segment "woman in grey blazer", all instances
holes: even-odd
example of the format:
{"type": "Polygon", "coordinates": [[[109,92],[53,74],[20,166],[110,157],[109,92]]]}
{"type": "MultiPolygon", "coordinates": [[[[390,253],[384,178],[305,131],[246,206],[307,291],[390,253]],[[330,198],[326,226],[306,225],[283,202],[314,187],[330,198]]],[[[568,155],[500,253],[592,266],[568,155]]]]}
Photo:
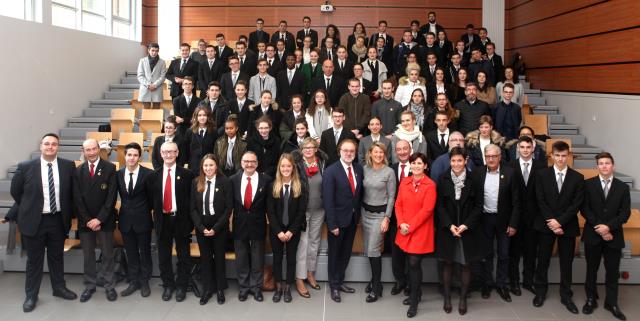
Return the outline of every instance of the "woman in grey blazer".
{"type": "Polygon", "coordinates": [[[165,80],[165,75],[167,71],[164,60],[159,57],[159,45],[156,43],[150,43],[148,46],[148,56],[140,59],[137,70],[137,78],[140,84],[138,97],[138,101],[144,104],[145,108],[154,103],[161,103],[163,100],[163,90],[162,86],[165,80]]]}

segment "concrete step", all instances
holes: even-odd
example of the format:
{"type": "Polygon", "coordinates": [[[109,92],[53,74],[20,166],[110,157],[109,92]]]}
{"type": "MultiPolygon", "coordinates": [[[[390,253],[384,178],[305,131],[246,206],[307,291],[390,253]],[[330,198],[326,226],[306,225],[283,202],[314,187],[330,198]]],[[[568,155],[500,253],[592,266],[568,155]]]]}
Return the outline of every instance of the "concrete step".
{"type": "Polygon", "coordinates": [[[519,75],[518,78],[521,82],[522,81],[526,80],[526,76],[524,75],[519,75]]]}
{"type": "Polygon", "coordinates": [[[576,158],[575,160],[574,158],[574,163],[573,167],[576,168],[594,168],[595,161],[593,159],[583,158],[576,158]]]}
{"type": "Polygon", "coordinates": [[[533,96],[529,96],[528,99],[529,104],[538,106],[539,105],[545,105],[546,103],[546,98],[544,97],[538,96],[540,97],[533,96]]]}
{"type": "Polygon", "coordinates": [[[138,81],[137,77],[122,77],[120,80],[121,83],[124,84],[134,84],[139,85],[139,81],[138,81]]]}
{"type": "Polygon", "coordinates": [[[74,147],[82,146],[82,144],[86,136],[79,138],[62,138],[60,141],[60,146],[76,146],[74,147]]]}
{"type": "Polygon", "coordinates": [[[594,156],[602,151],[602,149],[598,147],[586,144],[577,144],[572,146],[573,152],[575,154],[580,155],[581,158],[585,158],[590,157],[593,161],[593,156],[594,156]]]}
{"type": "Polygon", "coordinates": [[[112,91],[116,91],[133,92],[133,90],[135,90],[139,88],[139,86],[137,83],[134,83],[130,84],[110,84],[109,86],[109,90],[112,91]]]}
{"type": "Polygon", "coordinates": [[[0,191],[0,208],[3,209],[1,217],[3,217],[6,215],[6,211],[3,210],[8,210],[14,203],[14,201],[8,190],[6,191],[0,191]]]}
{"type": "Polygon", "coordinates": [[[564,115],[560,114],[552,114],[548,115],[549,124],[563,124],[564,122],[564,115]]]}
{"type": "Polygon", "coordinates": [[[98,127],[97,123],[95,126],[82,128],[74,128],[70,127],[64,128],[60,130],[60,136],[64,139],[72,138],[73,139],[83,139],[86,137],[86,133],[92,131],[97,131],[98,127]]]}
{"type": "Polygon", "coordinates": [[[111,114],[111,109],[113,108],[88,108],[84,110],[83,111],[83,116],[86,117],[105,117],[109,118],[111,114]]]}
{"type": "MultiPolygon", "coordinates": [[[[115,106],[130,105],[130,102],[131,98],[127,99],[125,98],[121,98],[119,99],[104,99],[90,100],[90,107],[95,108],[106,108],[101,106],[115,106]]],[[[114,108],[120,108],[118,107],[111,107],[114,108]]]]}
{"type": "MultiPolygon", "coordinates": [[[[61,158],[74,161],[80,159],[81,153],[80,151],[72,151],[62,152],[58,151],[58,157],[61,158]]],[[[36,152],[32,152],[31,157],[31,159],[33,159],[41,157],[41,153],[38,151],[36,152]]]]}
{"type": "Polygon", "coordinates": [[[540,106],[535,106],[533,109],[533,114],[545,114],[549,115],[554,114],[559,114],[559,110],[558,106],[550,105],[538,105],[540,106]]]}
{"type": "MultiPolygon", "coordinates": [[[[633,177],[625,175],[626,174],[618,173],[616,173],[618,172],[614,173],[614,176],[619,179],[623,182],[627,184],[632,188],[633,188],[633,185],[634,181],[633,177]]],[[[594,159],[594,163],[595,165],[595,161],[594,159]]]]}
{"type": "Polygon", "coordinates": [[[132,90],[130,91],[106,91],[104,94],[104,98],[106,99],[131,100],[133,97],[133,92],[132,90]]]}
{"type": "Polygon", "coordinates": [[[634,203],[640,203],[640,190],[636,189],[632,189],[630,190],[631,202],[634,203]]]}
{"type": "Polygon", "coordinates": [[[550,124],[549,129],[550,135],[574,135],[579,133],[579,126],[570,124],[550,124]]]}
{"type": "Polygon", "coordinates": [[[81,152],[81,145],[60,145],[58,151],[61,152],[81,152]]]}
{"type": "Polygon", "coordinates": [[[125,77],[136,77],[137,75],[137,71],[135,70],[127,70],[129,71],[125,71],[125,77]]]}
{"type": "Polygon", "coordinates": [[[577,135],[550,135],[551,138],[565,138],[571,139],[573,145],[574,144],[586,144],[586,138],[585,136],[580,134],[575,134],[577,135]]]}
{"type": "Polygon", "coordinates": [[[99,125],[104,124],[108,124],[111,118],[107,117],[73,117],[75,118],[70,118],[68,121],[68,127],[75,128],[85,128],[89,126],[99,125]]]}
{"type": "Polygon", "coordinates": [[[525,89],[524,92],[526,94],[532,96],[530,95],[536,96],[541,94],[541,90],[537,89],[525,89]]]}

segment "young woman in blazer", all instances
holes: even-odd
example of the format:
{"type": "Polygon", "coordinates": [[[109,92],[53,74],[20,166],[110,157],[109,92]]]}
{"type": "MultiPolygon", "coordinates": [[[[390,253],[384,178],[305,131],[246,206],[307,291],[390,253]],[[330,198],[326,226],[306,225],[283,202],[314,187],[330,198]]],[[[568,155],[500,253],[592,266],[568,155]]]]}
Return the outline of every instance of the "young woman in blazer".
{"type": "Polygon", "coordinates": [[[214,120],[210,110],[205,104],[196,108],[193,115],[191,128],[186,132],[184,145],[186,154],[184,159],[188,165],[190,170],[197,172],[202,158],[205,155],[209,153],[213,153],[215,142],[217,138],[217,132],[214,124],[214,120]]]}

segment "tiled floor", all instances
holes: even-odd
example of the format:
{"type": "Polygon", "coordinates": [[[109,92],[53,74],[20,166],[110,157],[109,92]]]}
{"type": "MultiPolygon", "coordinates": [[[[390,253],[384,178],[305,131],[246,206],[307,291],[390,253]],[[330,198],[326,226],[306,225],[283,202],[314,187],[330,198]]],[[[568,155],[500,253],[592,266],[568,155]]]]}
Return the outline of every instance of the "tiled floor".
{"type": "MultiPolygon", "coordinates": [[[[22,303],[24,299],[24,273],[0,273],[0,320],[88,320],[92,321],[107,320],[178,320],[183,321],[208,320],[259,321],[282,320],[317,321],[329,320],[334,321],[389,321],[406,319],[406,307],[400,304],[404,296],[391,296],[389,292],[391,285],[386,283],[385,296],[376,303],[365,304],[364,283],[351,284],[356,288],[357,293],[342,295],[343,303],[337,304],[331,300],[324,283],[320,291],[311,290],[311,299],[304,299],[294,293],[294,302],[274,304],[271,300],[271,293],[265,293],[265,301],[260,303],[250,298],[245,302],[238,302],[235,283],[231,282],[231,289],[226,291],[227,301],[222,307],[215,302],[215,298],[205,306],[200,306],[197,299],[189,292],[186,302],[163,302],[160,297],[161,289],[157,278],[152,280],[152,296],[144,299],[138,293],[126,298],[120,298],[115,302],[108,302],[103,291],[98,291],[89,302],[67,301],[51,296],[48,274],[44,278],[37,309],[28,315],[22,312],[22,303]]],[[[536,308],[531,305],[532,295],[527,292],[520,297],[514,297],[514,303],[505,303],[494,293],[489,300],[481,299],[476,292],[469,301],[469,312],[464,318],[457,314],[457,296],[453,296],[454,312],[448,315],[442,311],[442,300],[434,284],[424,284],[423,297],[416,320],[495,320],[499,321],[516,320],[614,320],[610,314],[601,307],[591,315],[572,315],[560,304],[556,286],[552,286],[544,307],[536,308]]],[[[640,286],[620,286],[620,305],[629,320],[640,320],[640,286]]],[[[67,275],[68,288],[80,293],[83,288],[81,275],[67,275]]],[[[584,301],[582,285],[574,285],[575,301],[580,309],[584,301]]],[[[118,284],[118,290],[125,288],[125,284],[118,284]]],[[[600,294],[604,295],[604,289],[600,288],[600,294]]]]}

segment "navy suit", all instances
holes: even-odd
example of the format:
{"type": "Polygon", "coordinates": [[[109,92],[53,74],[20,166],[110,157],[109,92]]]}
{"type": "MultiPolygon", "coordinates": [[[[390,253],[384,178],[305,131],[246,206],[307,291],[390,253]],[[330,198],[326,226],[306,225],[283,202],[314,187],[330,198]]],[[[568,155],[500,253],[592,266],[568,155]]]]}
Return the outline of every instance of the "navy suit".
{"type": "Polygon", "coordinates": [[[513,139],[517,139],[519,127],[522,122],[521,107],[517,104],[512,102],[508,105],[503,102],[499,102],[493,110],[494,127],[501,135],[505,137],[506,141],[509,141],[513,139]]]}

